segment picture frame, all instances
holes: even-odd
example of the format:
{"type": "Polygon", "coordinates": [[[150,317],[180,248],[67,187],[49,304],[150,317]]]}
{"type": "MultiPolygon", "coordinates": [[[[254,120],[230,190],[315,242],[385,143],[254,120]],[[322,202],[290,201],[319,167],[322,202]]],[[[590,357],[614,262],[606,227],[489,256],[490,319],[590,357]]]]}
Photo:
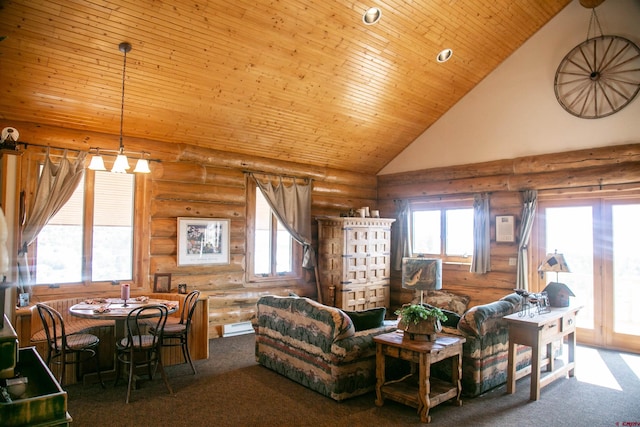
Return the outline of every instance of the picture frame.
{"type": "Polygon", "coordinates": [[[225,265],[230,264],[230,219],[179,217],[177,219],[177,266],[194,265],[225,265]]]}
{"type": "Polygon", "coordinates": [[[171,289],[171,273],[155,273],[154,276],[154,293],[169,293],[171,289]]]}
{"type": "Polygon", "coordinates": [[[496,242],[504,242],[513,243],[515,240],[514,216],[510,215],[506,215],[502,216],[496,216],[496,242]]]}

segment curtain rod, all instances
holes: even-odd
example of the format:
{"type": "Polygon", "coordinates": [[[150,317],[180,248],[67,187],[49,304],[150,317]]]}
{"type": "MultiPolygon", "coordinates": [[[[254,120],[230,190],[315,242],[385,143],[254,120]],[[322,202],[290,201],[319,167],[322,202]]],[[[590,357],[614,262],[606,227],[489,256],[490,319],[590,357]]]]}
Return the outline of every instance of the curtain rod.
{"type": "Polygon", "coordinates": [[[243,170],[243,173],[248,174],[259,174],[269,176],[271,177],[282,178],[298,180],[304,180],[313,181],[313,178],[309,177],[303,177],[288,175],[279,174],[275,174],[264,172],[245,170],[243,170]]]}
{"type": "MultiPolygon", "coordinates": [[[[77,149],[53,146],[35,143],[21,142],[17,142],[15,146],[21,145],[25,147],[25,150],[28,146],[32,146],[46,148],[60,150],[65,150],[77,153],[85,152],[91,155],[96,155],[98,154],[112,157],[116,157],[120,150],[101,149],[98,147],[90,147],[89,150],[81,150],[77,149]]],[[[147,160],[160,163],[162,160],[146,157],[145,158],[145,154],[151,154],[145,151],[133,151],[124,149],[124,154],[136,155],[147,160]]],[[[54,154],[50,154],[51,156],[58,157],[63,157],[60,155],[54,154]]]]}
{"type": "Polygon", "coordinates": [[[25,150],[29,146],[33,146],[61,150],[65,150],[74,152],[79,153],[85,151],[83,150],[75,149],[52,146],[34,143],[22,142],[17,142],[15,146],[20,145],[24,146],[25,150]]]}
{"type": "Polygon", "coordinates": [[[476,193],[454,193],[435,195],[437,194],[432,195],[416,196],[404,198],[394,198],[393,202],[405,201],[409,202],[422,201],[428,201],[436,199],[440,201],[448,199],[466,199],[473,198],[477,194],[487,194],[491,195],[493,192],[480,192],[476,193]]]}

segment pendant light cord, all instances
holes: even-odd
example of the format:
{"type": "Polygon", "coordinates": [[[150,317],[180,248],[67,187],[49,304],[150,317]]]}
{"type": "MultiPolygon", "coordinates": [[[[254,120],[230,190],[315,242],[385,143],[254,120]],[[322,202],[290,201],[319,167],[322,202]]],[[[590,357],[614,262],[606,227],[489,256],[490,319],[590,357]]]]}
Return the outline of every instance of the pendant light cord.
{"type": "Polygon", "coordinates": [[[125,88],[125,82],[126,66],[127,54],[132,48],[130,44],[126,42],[123,42],[119,44],[119,49],[124,55],[123,65],[122,82],[121,111],[120,126],[120,131],[119,148],[120,154],[123,154],[124,149],[123,140],[123,122],[124,110],[125,88]]]}

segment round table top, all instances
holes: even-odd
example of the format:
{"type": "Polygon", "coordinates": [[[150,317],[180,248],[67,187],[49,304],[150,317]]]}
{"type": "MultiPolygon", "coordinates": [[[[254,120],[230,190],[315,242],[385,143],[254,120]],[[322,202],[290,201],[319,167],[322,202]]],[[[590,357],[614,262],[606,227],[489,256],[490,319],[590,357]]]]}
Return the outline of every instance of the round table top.
{"type": "MultiPolygon", "coordinates": [[[[123,300],[119,298],[101,298],[87,299],[86,301],[73,305],[69,310],[70,314],[77,317],[91,319],[114,320],[121,320],[126,319],[130,312],[135,309],[143,306],[159,304],[165,305],[168,309],[168,314],[174,313],[178,310],[179,302],[175,301],[155,299],[150,299],[146,297],[131,298],[127,300],[126,307],[123,300]]],[[[143,317],[153,317],[154,313],[143,317]]]]}

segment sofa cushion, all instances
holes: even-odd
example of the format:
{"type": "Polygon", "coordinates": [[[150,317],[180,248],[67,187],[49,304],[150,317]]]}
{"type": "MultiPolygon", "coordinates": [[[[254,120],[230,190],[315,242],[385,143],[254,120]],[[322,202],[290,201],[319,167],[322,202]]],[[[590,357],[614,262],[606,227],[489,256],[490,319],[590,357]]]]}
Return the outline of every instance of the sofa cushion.
{"type": "Polygon", "coordinates": [[[378,307],[360,311],[349,311],[343,310],[352,321],[356,332],[375,328],[383,326],[386,309],[385,307],[378,307]]]}
{"type": "MultiPolygon", "coordinates": [[[[460,295],[446,291],[434,290],[432,291],[424,291],[423,303],[424,302],[431,305],[457,313],[459,315],[463,315],[467,309],[468,305],[470,301],[470,297],[465,295],[460,295]]],[[[414,304],[419,304],[421,299],[420,291],[416,291],[416,295],[411,303],[414,304]]]]}

